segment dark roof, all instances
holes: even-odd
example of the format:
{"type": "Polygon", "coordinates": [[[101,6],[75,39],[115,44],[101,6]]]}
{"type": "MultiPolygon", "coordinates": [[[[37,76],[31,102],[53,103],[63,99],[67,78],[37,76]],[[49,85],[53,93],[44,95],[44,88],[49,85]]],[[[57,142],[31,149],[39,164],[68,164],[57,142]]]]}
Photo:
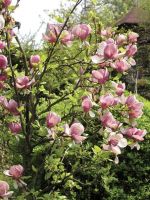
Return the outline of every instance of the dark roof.
{"type": "Polygon", "coordinates": [[[128,24],[137,24],[144,23],[148,22],[148,20],[146,12],[144,9],[137,7],[132,8],[125,16],[124,16],[116,23],[117,25],[128,24]]]}

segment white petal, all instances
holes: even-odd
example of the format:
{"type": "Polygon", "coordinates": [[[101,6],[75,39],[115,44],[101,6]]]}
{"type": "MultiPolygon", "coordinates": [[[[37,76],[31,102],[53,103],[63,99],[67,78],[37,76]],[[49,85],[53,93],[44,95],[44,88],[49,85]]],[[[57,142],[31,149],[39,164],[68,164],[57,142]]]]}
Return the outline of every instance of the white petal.
{"type": "Polygon", "coordinates": [[[136,61],[132,58],[131,57],[128,61],[130,65],[135,66],[136,65],[136,61]]]}
{"type": "Polygon", "coordinates": [[[103,150],[109,151],[110,150],[110,146],[105,144],[103,144],[103,150]]]}
{"type": "Polygon", "coordinates": [[[71,134],[70,133],[70,129],[68,124],[65,124],[64,127],[64,131],[66,136],[70,136],[71,134]]]}
{"type": "Polygon", "coordinates": [[[127,146],[127,144],[128,144],[126,139],[124,138],[123,138],[119,141],[118,146],[122,148],[123,148],[127,146]]]}
{"type": "Polygon", "coordinates": [[[95,55],[91,57],[93,63],[98,64],[102,62],[103,60],[100,56],[96,55],[95,55]]]}
{"type": "Polygon", "coordinates": [[[116,155],[114,162],[116,164],[120,163],[119,162],[119,159],[116,155]]]}
{"type": "Polygon", "coordinates": [[[112,152],[116,154],[116,155],[121,154],[121,151],[119,147],[117,146],[111,146],[112,152]]]}
{"type": "Polygon", "coordinates": [[[95,117],[95,113],[91,111],[89,111],[89,114],[91,118],[94,118],[95,117]]]}
{"type": "Polygon", "coordinates": [[[7,176],[11,176],[13,175],[10,175],[9,170],[5,170],[3,173],[7,176]]]}

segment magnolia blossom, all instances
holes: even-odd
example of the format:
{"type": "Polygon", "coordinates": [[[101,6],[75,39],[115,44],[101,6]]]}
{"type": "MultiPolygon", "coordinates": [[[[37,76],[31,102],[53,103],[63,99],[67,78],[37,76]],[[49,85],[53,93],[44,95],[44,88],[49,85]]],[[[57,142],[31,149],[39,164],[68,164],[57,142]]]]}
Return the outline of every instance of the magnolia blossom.
{"type": "Polygon", "coordinates": [[[16,122],[12,122],[8,124],[8,126],[11,132],[15,134],[19,133],[20,132],[22,128],[20,123],[16,122]]]}
{"type": "Polygon", "coordinates": [[[23,76],[25,77],[17,78],[16,81],[16,87],[19,89],[26,89],[30,87],[35,81],[34,79],[30,80],[28,76],[23,76]]]}
{"type": "Polygon", "coordinates": [[[115,99],[112,94],[107,94],[100,97],[100,104],[103,110],[104,109],[105,109],[109,107],[114,105],[115,99]]]}
{"type": "Polygon", "coordinates": [[[37,65],[40,63],[40,56],[38,55],[31,55],[30,59],[30,63],[32,66],[37,65]]]}
{"type": "Polygon", "coordinates": [[[127,41],[127,37],[123,34],[119,34],[116,39],[116,41],[117,45],[121,45],[126,43],[127,41]]]}
{"type": "Polygon", "coordinates": [[[138,46],[134,45],[131,44],[127,46],[126,50],[126,54],[128,57],[132,57],[137,51],[137,47],[138,46]]]}
{"type": "Polygon", "coordinates": [[[6,47],[6,43],[5,42],[0,40],[0,49],[2,50],[6,47]]]}
{"type": "Polygon", "coordinates": [[[117,95],[120,96],[124,93],[125,89],[125,83],[118,83],[112,82],[113,87],[115,88],[116,92],[117,95]]]}
{"type": "Polygon", "coordinates": [[[84,126],[80,123],[73,123],[70,127],[70,129],[68,124],[65,125],[65,135],[71,137],[77,144],[80,143],[86,139],[86,137],[80,135],[84,133],[84,126]]]}
{"type": "Polygon", "coordinates": [[[124,135],[138,142],[138,141],[142,141],[145,139],[143,137],[146,135],[147,131],[145,130],[143,130],[135,128],[128,128],[124,130],[123,133],[124,135]]]}
{"type": "Polygon", "coordinates": [[[138,118],[142,115],[143,111],[142,113],[143,103],[139,102],[136,98],[135,96],[130,96],[126,99],[125,103],[127,106],[129,110],[128,113],[129,111],[129,118],[138,118]]]}
{"type": "Polygon", "coordinates": [[[3,98],[2,101],[3,106],[11,113],[14,115],[19,115],[18,107],[18,103],[14,100],[12,99],[8,101],[7,100],[6,98],[3,98]]]}
{"type": "Polygon", "coordinates": [[[0,55],[0,69],[6,69],[8,63],[7,58],[6,56],[2,55],[0,55]]]}
{"type": "Polygon", "coordinates": [[[7,7],[11,4],[12,0],[3,0],[3,3],[4,7],[7,7]]]}
{"type": "Polygon", "coordinates": [[[76,25],[75,27],[73,27],[72,31],[73,35],[74,35],[82,40],[84,40],[88,37],[92,30],[90,26],[85,24],[80,24],[76,25]]]}
{"type": "Polygon", "coordinates": [[[0,81],[6,81],[7,79],[7,74],[3,73],[1,74],[0,75],[0,81]]]}
{"type": "Polygon", "coordinates": [[[55,43],[60,32],[60,30],[59,25],[53,24],[49,24],[48,23],[47,28],[46,34],[43,34],[43,38],[46,42],[47,41],[51,43],[55,43]]]}
{"type": "Polygon", "coordinates": [[[59,116],[54,112],[50,112],[47,116],[46,119],[46,123],[48,128],[51,128],[55,126],[59,123],[61,122],[61,117],[59,116]]]}
{"type": "Polygon", "coordinates": [[[101,32],[101,36],[103,36],[109,38],[112,36],[113,32],[112,27],[107,27],[106,29],[102,29],[101,32]]]}
{"type": "Polygon", "coordinates": [[[138,34],[134,32],[130,32],[128,35],[128,39],[130,43],[134,43],[137,42],[137,38],[140,36],[138,34]]]}
{"type": "Polygon", "coordinates": [[[81,99],[83,99],[82,102],[82,108],[85,113],[86,111],[86,113],[90,111],[93,105],[91,100],[89,96],[85,96],[81,99]]]}
{"type": "Polygon", "coordinates": [[[13,192],[11,191],[9,191],[9,186],[7,182],[3,181],[0,180],[0,198],[5,199],[7,200],[11,195],[12,197],[13,192]]]}
{"type": "Polygon", "coordinates": [[[20,179],[22,177],[24,169],[22,165],[15,165],[11,166],[9,170],[5,170],[4,173],[5,175],[10,176],[15,179],[20,179]]]}
{"type": "Polygon", "coordinates": [[[61,35],[60,40],[61,38],[61,43],[67,46],[71,46],[73,38],[73,37],[72,33],[66,30],[64,30],[61,35]]]}
{"type": "Polygon", "coordinates": [[[125,148],[127,145],[127,141],[123,136],[122,134],[115,134],[114,132],[112,133],[111,133],[108,139],[108,144],[106,145],[107,144],[103,144],[103,149],[107,151],[110,151],[117,155],[120,154],[121,154],[121,148],[125,148]]]}
{"type": "Polygon", "coordinates": [[[3,15],[0,15],[0,30],[4,28],[5,25],[5,21],[3,15]]]}
{"type": "Polygon", "coordinates": [[[108,127],[112,129],[117,129],[118,128],[120,124],[113,116],[111,112],[106,112],[105,114],[100,117],[100,119],[102,123],[102,124],[104,127],[108,127]]]}
{"type": "Polygon", "coordinates": [[[95,55],[91,57],[93,62],[93,63],[97,64],[102,63],[106,60],[109,60],[114,59],[118,57],[118,49],[117,45],[116,45],[114,40],[110,38],[111,39],[108,39],[105,43],[104,41],[100,43],[97,50],[96,55],[95,55]]]}
{"type": "Polygon", "coordinates": [[[105,48],[104,51],[104,58],[108,59],[112,59],[116,58],[118,54],[118,50],[117,45],[112,42],[113,43],[108,43],[105,48]]]}
{"type": "Polygon", "coordinates": [[[132,66],[126,61],[128,60],[121,58],[123,59],[117,60],[113,63],[111,63],[111,67],[115,69],[119,72],[121,73],[126,71],[132,66]]]}
{"type": "Polygon", "coordinates": [[[109,73],[107,68],[105,69],[93,70],[92,73],[92,78],[93,82],[100,83],[100,84],[104,84],[109,78],[109,73]]]}

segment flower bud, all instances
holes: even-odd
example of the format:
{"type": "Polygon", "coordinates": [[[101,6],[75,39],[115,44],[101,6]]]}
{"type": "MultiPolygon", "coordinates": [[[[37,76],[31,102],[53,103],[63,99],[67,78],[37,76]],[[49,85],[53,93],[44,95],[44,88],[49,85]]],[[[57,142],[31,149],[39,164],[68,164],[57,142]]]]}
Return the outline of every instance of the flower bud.
{"type": "Polygon", "coordinates": [[[82,40],[84,40],[88,37],[92,30],[90,26],[85,24],[80,24],[76,25],[75,27],[73,27],[72,31],[73,35],[74,35],[82,40]]]}
{"type": "Polygon", "coordinates": [[[22,128],[21,129],[21,124],[17,122],[12,122],[8,124],[8,126],[11,132],[15,134],[19,133],[20,132],[22,128]]]}
{"type": "Polygon", "coordinates": [[[15,179],[20,179],[22,177],[24,169],[22,165],[15,165],[11,166],[9,170],[5,170],[4,173],[5,175],[10,176],[15,179]]]}
{"type": "Polygon", "coordinates": [[[7,58],[6,56],[2,55],[0,55],[0,69],[6,69],[8,63],[7,58]]]}
{"type": "Polygon", "coordinates": [[[30,64],[34,66],[34,65],[38,65],[40,62],[40,56],[38,55],[31,55],[30,60],[30,64]]]}
{"type": "Polygon", "coordinates": [[[50,112],[47,116],[46,119],[46,123],[48,128],[51,128],[55,126],[60,122],[61,122],[61,120],[60,116],[59,116],[55,113],[54,112],[50,112]]]}
{"type": "Polygon", "coordinates": [[[0,181],[0,197],[3,199],[4,198],[8,199],[6,198],[11,196],[13,192],[10,191],[9,193],[9,187],[8,183],[4,181],[0,181]]]}
{"type": "Polygon", "coordinates": [[[92,106],[92,102],[90,98],[91,97],[86,96],[84,98],[83,96],[82,107],[83,111],[87,113],[88,112],[91,110],[92,106]]]}

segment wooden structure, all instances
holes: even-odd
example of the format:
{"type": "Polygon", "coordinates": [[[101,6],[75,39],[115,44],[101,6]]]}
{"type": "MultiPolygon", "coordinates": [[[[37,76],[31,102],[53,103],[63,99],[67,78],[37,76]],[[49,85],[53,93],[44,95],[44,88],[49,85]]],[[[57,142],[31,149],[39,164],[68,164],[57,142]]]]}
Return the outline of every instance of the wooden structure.
{"type": "Polygon", "coordinates": [[[136,6],[137,7],[134,7],[124,16],[116,23],[120,31],[122,28],[126,30],[131,30],[138,33],[139,34],[138,43],[138,54],[137,52],[135,59],[136,57],[137,66],[132,68],[128,75],[126,76],[125,81],[126,81],[128,85],[128,89],[137,92],[137,91],[142,95],[149,99],[150,99],[150,78],[149,80],[150,72],[150,25],[149,14],[143,9],[136,6]]]}

